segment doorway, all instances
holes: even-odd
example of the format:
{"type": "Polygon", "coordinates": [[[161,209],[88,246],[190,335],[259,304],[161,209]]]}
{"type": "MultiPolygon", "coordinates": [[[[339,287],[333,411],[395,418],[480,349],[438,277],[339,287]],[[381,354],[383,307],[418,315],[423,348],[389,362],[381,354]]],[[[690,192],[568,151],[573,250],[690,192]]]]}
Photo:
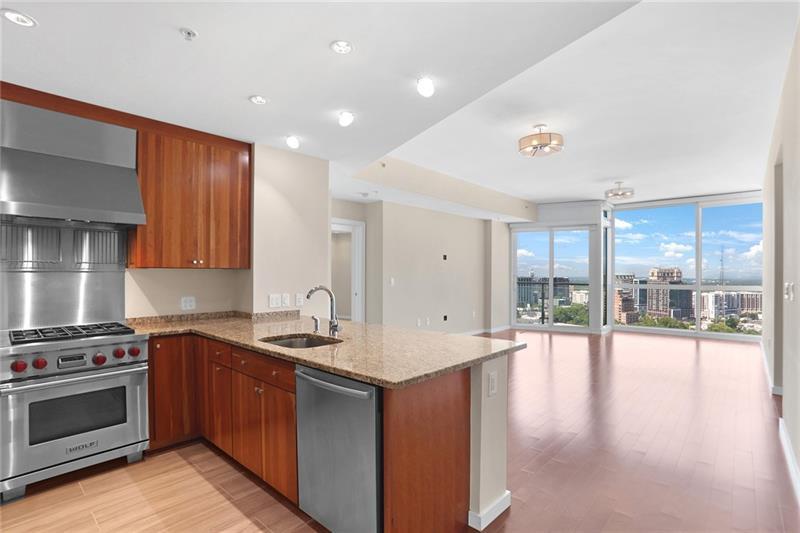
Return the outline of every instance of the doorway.
{"type": "Polygon", "coordinates": [[[365,223],[361,221],[333,218],[331,224],[331,287],[337,299],[337,312],[340,319],[365,322],[365,223]]]}

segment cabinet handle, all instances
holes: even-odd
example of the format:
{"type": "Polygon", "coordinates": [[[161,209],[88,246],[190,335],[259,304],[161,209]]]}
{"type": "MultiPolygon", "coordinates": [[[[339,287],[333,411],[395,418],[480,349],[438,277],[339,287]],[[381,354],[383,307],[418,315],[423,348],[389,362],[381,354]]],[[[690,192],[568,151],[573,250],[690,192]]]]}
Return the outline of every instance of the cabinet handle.
{"type": "Polygon", "coordinates": [[[262,395],[263,391],[263,389],[258,387],[254,387],[255,391],[258,395],[262,395]]]}
{"type": "Polygon", "coordinates": [[[161,347],[161,345],[160,344],[156,344],[156,349],[160,349],[161,347]]]}
{"type": "Polygon", "coordinates": [[[215,367],[215,371],[221,371],[222,369],[222,367],[216,366],[215,367]]]}
{"type": "Polygon", "coordinates": [[[272,376],[276,376],[278,373],[278,371],[277,370],[273,370],[272,372],[272,376]]]}
{"type": "Polygon", "coordinates": [[[194,265],[198,264],[198,260],[197,259],[193,259],[192,262],[192,264],[196,264],[194,265]]]}
{"type": "Polygon", "coordinates": [[[199,264],[203,265],[202,264],[205,262],[203,260],[199,260],[199,264]]]}
{"type": "Polygon", "coordinates": [[[214,353],[216,354],[214,355],[219,356],[223,354],[223,352],[222,351],[218,351],[214,353]]]}
{"type": "Polygon", "coordinates": [[[240,362],[241,365],[245,365],[247,361],[242,359],[240,362]]]}

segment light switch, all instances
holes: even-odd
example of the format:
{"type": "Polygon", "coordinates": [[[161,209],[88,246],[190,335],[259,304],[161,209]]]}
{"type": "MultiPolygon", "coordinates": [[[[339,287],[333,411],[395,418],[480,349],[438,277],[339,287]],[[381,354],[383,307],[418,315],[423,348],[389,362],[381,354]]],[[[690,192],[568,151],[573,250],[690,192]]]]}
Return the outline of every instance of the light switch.
{"type": "Polygon", "coordinates": [[[498,378],[497,371],[493,371],[488,373],[488,397],[492,397],[496,395],[497,391],[498,383],[497,384],[498,378]]]}
{"type": "Polygon", "coordinates": [[[270,294],[269,297],[269,307],[272,308],[279,308],[281,305],[281,295],[279,294],[270,294]]]}
{"type": "Polygon", "coordinates": [[[285,307],[289,307],[291,304],[290,298],[290,294],[288,293],[283,293],[282,298],[282,306],[285,307]]]}
{"type": "Polygon", "coordinates": [[[390,277],[390,287],[394,287],[395,285],[395,279],[394,277],[390,277]]]}
{"type": "Polygon", "coordinates": [[[296,293],[295,298],[295,306],[298,307],[303,307],[305,300],[305,295],[301,293],[296,293]]]}
{"type": "Polygon", "coordinates": [[[181,310],[185,311],[192,310],[196,309],[196,298],[193,296],[182,296],[180,302],[181,310]]]}

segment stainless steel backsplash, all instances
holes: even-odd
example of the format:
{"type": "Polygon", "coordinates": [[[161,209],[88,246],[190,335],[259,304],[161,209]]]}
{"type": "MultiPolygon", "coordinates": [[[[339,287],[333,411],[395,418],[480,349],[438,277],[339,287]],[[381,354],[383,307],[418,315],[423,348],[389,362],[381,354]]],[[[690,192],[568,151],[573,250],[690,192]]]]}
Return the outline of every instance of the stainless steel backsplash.
{"type": "Polygon", "coordinates": [[[124,320],[124,273],[126,258],[126,231],[115,226],[22,218],[0,219],[0,329],[19,329],[61,324],[69,324],[124,320]]]}

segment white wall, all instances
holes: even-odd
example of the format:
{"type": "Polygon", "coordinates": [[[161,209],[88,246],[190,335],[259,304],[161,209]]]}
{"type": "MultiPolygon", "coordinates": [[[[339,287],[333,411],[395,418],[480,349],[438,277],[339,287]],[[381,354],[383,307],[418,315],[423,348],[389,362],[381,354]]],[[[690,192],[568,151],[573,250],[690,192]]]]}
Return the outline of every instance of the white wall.
{"type": "MultiPolygon", "coordinates": [[[[775,288],[765,281],[764,290],[772,292],[764,302],[782,300],[782,361],[783,415],[788,435],[792,443],[796,457],[800,457],[800,215],[798,208],[800,204],[800,32],[798,32],[787,73],[765,178],[765,191],[771,192],[771,198],[764,200],[770,203],[770,212],[774,212],[774,204],[781,202],[783,207],[783,242],[775,242],[773,250],[767,250],[766,256],[770,256],[778,246],[782,246],[782,264],[774,263],[774,258],[765,260],[765,269],[770,267],[769,279],[774,281],[779,270],[784,282],[795,282],[795,297],[794,301],[782,299],[782,293],[775,294],[775,288]],[[782,172],[782,191],[774,183],[776,165],[782,172]]],[[[766,218],[765,223],[769,224],[770,220],[766,218]]],[[[768,351],[768,357],[774,355],[768,351]]]]}
{"type": "Polygon", "coordinates": [[[510,241],[511,237],[510,228],[507,223],[495,221],[486,221],[488,236],[488,269],[486,286],[487,308],[489,315],[487,319],[487,329],[495,330],[502,329],[510,325],[510,283],[511,279],[510,252],[510,241]]]}
{"type": "Polygon", "coordinates": [[[343,319],[348,319],[351,317],[352,273],[352,235],[348,233],[334,233],[331,237],[331,288],[336,296],[338,316],[343,319]]]}
{"type": "Polygon", "coordinates": [[[366,222],[367,218],[367,209],[368,203],[356,202],[338,199],[331,199],[331,214],[332,218],[339,218],[366,222]]]}

